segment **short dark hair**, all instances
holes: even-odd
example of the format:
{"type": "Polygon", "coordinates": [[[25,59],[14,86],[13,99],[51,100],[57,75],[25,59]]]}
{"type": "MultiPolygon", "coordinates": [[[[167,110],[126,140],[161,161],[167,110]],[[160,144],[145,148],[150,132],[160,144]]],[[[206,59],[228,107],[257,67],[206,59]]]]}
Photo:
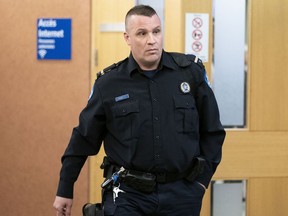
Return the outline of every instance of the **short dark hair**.
{"type": "Polygon", "coordinates": [[[156,14],[157,15],[156,11],[150,6],[148,5],[137,5],[135,6],[128,11],[125,18],[125,25],[127,25],[127,20],[130,16],[134,15],[138,15],[143,16],[151,17],[156,14]]]}

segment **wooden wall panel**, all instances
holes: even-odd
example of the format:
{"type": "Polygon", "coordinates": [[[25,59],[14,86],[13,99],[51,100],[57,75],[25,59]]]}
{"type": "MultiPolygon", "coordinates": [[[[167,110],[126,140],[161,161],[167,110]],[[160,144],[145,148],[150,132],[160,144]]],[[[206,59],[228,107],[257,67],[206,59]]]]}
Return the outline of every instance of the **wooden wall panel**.
{"type": "Polygon", "coordinates": [[[288,36],[288,1],[282,0],[269,1],[269,0],[260,1],[252,0],[251,3],[251,21],[250,34],[251,34],[249,46],[250,52],[249,71],[251,79],[250,94],[250,105],[251,109],[250,128],[252,130],[279,131],[288,130],[288,104],[287,100],[288,90],[288,72],[287,68],[288,50],[288,44],[287,40],[288,36]]]}
{"type": "Polygon", "coordinates": [[[184,48],[183,34],[185,25],[182,23],[184,18],[184,16],[182,13],[182,1],[166,0],[165,1],[165,10],[164,12],[165,22],[161,24],[163,24],[165,32],[164,35],[164,49],[169,52],[183,52],[184,48]]]}
{"type": "Polygon", "coordinates": [[[248,183],[248,203],[249,201],[248,208],[248,216],[273,216],[271,215],[283,216],[287,215],[288,209],[287,201],[288,199],[288,178],[251,178],[248,183]]]}
{"type": "Polygon", "coordinates": [[[288,177],[288,168],[288,133],[284,132],[260,132],[238,131],[234,131],[228,130],[225,142],[223,146],[223,156],[222,161],[215,174],[214,179],[246,179],[250,177],[267,177],[271,176],[276,177],[288,177]]]}
{"type": "MultiPolygon", "coordinates": [[[[30,0],[16,1],[0,0],[0,6],[1,17],[0,22],[1,29],[0,40],[0,128],[0,170],[1,174],[0,183],[0,209],[1,215],[10,216],[19,215],[23,216],[38,215],[48,216],[56,214],[52,206],[56,192],[61,164],[60,159],[69,140],[72,129],[78,122],[78,114],[85,105],[89,94],[90,78],[90,5],[90,1],[49,0],[34,1],[30,0]],[[36,34],[37,18],[72,18],[72,61],[37,61],[36,34]]],[[[86,165],[75,189],[74,215],[81,215],[81,208],[88,197],[88,184],[87,167],[86,165]]]]}

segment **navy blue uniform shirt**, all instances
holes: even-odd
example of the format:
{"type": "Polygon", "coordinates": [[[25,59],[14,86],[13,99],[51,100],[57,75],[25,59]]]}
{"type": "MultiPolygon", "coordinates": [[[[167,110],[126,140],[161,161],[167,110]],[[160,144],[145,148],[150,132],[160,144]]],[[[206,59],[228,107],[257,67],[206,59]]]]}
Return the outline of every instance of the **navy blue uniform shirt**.
{"type": "Polygon", "coordinates": [[[161,61],[157,70],[151,76],[145,76],[134,59],[132,55],[110,69],[95,81],[92,94],[85,109],[80,114],[78,126],[74,128],[70,142],[62,158],[62,166],[57,196],[73,198],[73,186],[88,156],[97,154],[103,141],[106,154],[114,163],[127,169],[149,172],[182,172],[190,166],[194,157],[200,156],[207,160],[204,172],[196,179],[207,187],[221,159],[221,151],[225,136],[225,132],[219,119],[218,107],[213,92],[205,80],[205,70],[203,65],[198,61],[189,60],[190,57],[183,54],[174,54],[163,51],[161,61]]]}

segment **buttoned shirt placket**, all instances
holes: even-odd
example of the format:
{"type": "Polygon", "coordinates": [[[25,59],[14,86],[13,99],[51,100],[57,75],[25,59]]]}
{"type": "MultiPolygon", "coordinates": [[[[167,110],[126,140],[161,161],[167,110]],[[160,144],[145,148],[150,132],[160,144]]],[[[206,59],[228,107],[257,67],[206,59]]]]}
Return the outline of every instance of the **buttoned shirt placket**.
{"type": "Polygon", "coordinates": [[[151,78],[149,81],[149,85],[150,95],[152,107],[152,115],[153,127],[153,131],[154,157],[156,165],[156,169],[160,167],[158,166],[161,166],[162,157],[161,152],[161,143],[160,124],[160,120],[159,96],[158,92],[157,83],[155,80],[156,79],[151,78]]]}

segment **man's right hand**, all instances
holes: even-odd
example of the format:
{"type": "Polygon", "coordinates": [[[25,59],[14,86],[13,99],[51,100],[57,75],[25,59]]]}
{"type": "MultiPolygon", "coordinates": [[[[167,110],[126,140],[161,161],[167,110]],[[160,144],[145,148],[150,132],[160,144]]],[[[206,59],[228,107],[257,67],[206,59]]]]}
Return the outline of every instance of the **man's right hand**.
{"type": "Polygon", "coordinates": [[[73,202],[73,199],[65,198],[57,196],[56,195],[55,202],[54,200],[53,206],[56,210],[56,216],[70,216],[71,214],[71,210],[73,202]]]}

